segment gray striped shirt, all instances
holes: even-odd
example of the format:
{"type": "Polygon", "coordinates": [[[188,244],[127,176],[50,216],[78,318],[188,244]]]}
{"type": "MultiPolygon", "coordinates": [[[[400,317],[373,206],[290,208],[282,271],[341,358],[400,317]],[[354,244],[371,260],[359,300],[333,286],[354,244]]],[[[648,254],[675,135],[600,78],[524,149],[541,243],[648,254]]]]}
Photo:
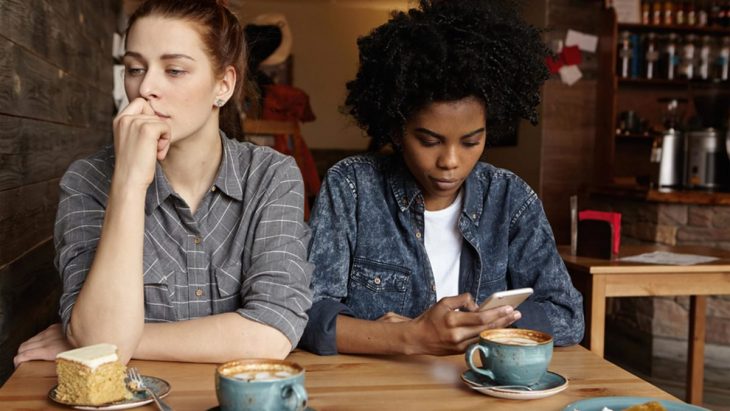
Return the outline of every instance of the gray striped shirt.
{"type": "MultiPolygon", "coordinates": [[[[145,322],[170,322],[235,311],[244,317],[279,329],[296,346],[307,321],[307,311],[311,305],[310,283],[313,266],[306,261],[306,249],[309,239],[309,229],[303,221],[303,181],[294,160],[271,149],[231,140],[222,136],[223,157],[215,182],[193,215],[183,199],[173,192],[159,164],[146,196],[143,267],[145,306],[145,322]]],[[[61,193],[55,226],[56,266],[62,278],[63,288],[60,304],[60,313],[65,330],[70,319],[71,311],[91,266],[99,240],[114,167],[114,148],[109,146],[89,158],[73,162],[60,182],[61,193]]]]}

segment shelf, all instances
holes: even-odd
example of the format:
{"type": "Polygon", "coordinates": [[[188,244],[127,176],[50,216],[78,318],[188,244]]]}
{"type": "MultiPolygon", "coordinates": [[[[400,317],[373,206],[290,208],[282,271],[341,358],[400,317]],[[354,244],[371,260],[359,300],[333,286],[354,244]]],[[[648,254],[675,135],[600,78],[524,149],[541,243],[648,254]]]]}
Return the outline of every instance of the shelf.
{"type": "Polygon", "coordinates": [[[615,136],[616,139],[629,140],[649,141],[653,141],[655,137],[653,135],[649,134],[637,134],[633,133],[629,134],[621,134],[617,133],[615,136]]]}
{"type": "Polygon", "coordinates": [[[594,186],[589,189],[590,195],[600,195],[612,197],[626,198],[649,202],[702,205],[730,205],[730,193],[726,192],[716,191],[685,190],[655,189],[646,186],[618,184],[609,184],[611,185],[594,186]]]}
{"type": "Polygon", "coordinates": [[[730,88],[730,81],[698,80],[676,79],[675,80],[659,79],[629,78],[617,78],[619,86],[644,87],[670,87],[683,88],[697,86],[730,88]]]}
{"type": "Polygon", "coordinates": [[[672,26],[664,25],[649,25],[630,23],[618,23],[618,31],[651,32],[667,32],[690,33],[716,35],[730,35],[730,27],[716,26],[706,27],[671,25],[672,26]]]}

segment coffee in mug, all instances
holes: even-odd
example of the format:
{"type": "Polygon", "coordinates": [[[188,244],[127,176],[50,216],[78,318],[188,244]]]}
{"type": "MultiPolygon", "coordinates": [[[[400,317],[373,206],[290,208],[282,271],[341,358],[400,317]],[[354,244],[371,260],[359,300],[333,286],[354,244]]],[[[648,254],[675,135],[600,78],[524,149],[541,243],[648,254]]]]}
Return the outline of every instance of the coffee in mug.
{"type": "Polygon", "coordinates": [[[552,358],[553,346],[553,338],[548,334],[538,331],[523,329],[507,328],[486,330],[480,333],[479,343],[470,345],[465,354],[465,359],[470,369],[479,374],[489,378],[499,385],[532,385],[538,382],[546,372],[552,358]],[[477,366],[472,359],[476,350],[480,352],[481,366],[477,366]]]}
{"type": "Polygon", "coordinates": [[[215,376],[217,397],[222,411],[269,411],[280,410],[303,411],[306,407],[308,399],[307,393],[304,387],[304,368],[291,361],[268,359],[249,359],[228,362],[218,367],[215,376]]]}

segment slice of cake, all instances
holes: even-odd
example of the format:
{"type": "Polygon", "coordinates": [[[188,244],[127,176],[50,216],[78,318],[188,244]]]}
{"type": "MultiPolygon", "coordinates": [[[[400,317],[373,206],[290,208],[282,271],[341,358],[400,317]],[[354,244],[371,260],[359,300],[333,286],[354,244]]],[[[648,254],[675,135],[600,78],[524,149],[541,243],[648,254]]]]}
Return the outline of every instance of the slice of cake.
{"type": "Polygon", "coordinates": [[[116,346],[111,344],[97,344],[59,353],[56,357],[56,367],[58,379],[58,386],[56,390],[56,397],[63,402],[82,405],[99,405],[133,397],[125,385],[126,368],[119,360],[116,346]]]}

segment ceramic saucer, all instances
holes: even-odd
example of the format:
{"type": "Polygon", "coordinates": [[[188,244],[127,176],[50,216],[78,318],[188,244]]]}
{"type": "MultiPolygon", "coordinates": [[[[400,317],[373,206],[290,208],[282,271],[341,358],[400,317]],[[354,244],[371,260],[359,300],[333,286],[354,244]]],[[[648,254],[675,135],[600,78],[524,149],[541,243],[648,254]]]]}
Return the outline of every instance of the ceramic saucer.
{"type": "MultiPolygon", "coordinates": [[[[150,403],[154,400],[151,395],[144,391],[135,392],[131,399],[118,401],[111,403],[99,405],[88,405],[65,402],[59,399],[56,395],[57,384],[49,392],[48,397],[55,402],[71,406],[76,409],[83,410],[119,410],[137,407],[150,403]]],[[[166,381],[157,377],[142,375],[143,382],[149,388],[153,390],[160,398],[164,398],[170,391],[170,384],[166,381]]]]}
{"type": "Polygon", "coordinates": [[[557,373],[549,371],[535,384],[531,386],[532,390],[528,390],[512,388],[503,388],[488,377],[478,374],[471,370],[466,370],[461,376],[462,380],[471,388],[480,393],[500,398],[525,400],[543,398],[556,394],[564,390],[568,387],[568,380],[564,377],[557,373]]]}

